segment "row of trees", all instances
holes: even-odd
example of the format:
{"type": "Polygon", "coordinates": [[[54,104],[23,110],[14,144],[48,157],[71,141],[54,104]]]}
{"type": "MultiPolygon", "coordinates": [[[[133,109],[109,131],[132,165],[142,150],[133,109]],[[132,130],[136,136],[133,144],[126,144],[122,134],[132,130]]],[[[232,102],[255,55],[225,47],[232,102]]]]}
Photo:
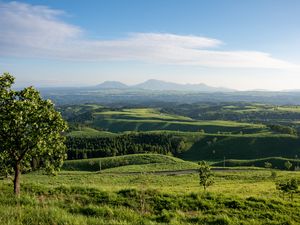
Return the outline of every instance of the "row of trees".
{"type": "Polygon", "coordinates": [[[297,135],[297,130],[294,128],[287,126],[276,124],[272,124],[267,126],[273,131],[284,134],[297,135]]]}
{"type": "Polygon", "coordinates": [[[177,155],[183,151],[185,147],[185,142],[183,138],[169,134],[161,133],[133,133],[129,134],[125,134],[116,136],[98,137],[83,138],[81,137],[67,137],[66,143],[68,150],[68,159],[75,159],[90,158],[111,156],[131,154],[142,153],[154,153],[165,154],[172,153],[173,155],[177,155]]]}

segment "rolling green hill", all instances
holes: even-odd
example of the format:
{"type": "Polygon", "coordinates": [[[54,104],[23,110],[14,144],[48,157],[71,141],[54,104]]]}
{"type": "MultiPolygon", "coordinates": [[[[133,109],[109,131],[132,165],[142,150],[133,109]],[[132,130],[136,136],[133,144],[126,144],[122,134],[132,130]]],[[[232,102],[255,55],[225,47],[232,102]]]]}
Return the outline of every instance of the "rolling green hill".
{"type": "Polygon", "coordinates": [[[300,139],[295,135],[286,134],[290,127],[272,124],[278,117],[298,119],[299,106],[276,106],[260,104],[245,104],[241,103],[223,104],[208,104],[175,105],[173,111],[165,108],[112,108],[94,105],[71,106],[65,108],[63,112],[67,115],[73,128],[68,135],[69,150],[69,159],[92,157],[99,157],[140,153],[160,153],[165,154],[170,153],[181,158],[194,161],[203,160],[219,160],[225,157],[229,159],[254,159],[268,157],[282,157],[293,158],[300,153],[300,139]],[[265,121],[266,125],[259,123],[252,123],[252,119],[256,118],[265,121]],[[218,120],[222,118],[230,118],[238,120],[245,120],[250,122],[218,120]],[[212,118],[208,120],[199,120],[195,118],[212,118]],[[174,146],[178,147],[175,151],[174,146]]]}
{"type": "MultiPolygon", "coordinates": [[[[249,166],[260,167],[265,167],[265,163],[267,162],[272,164],[272,167],[270,168],[281,169],[286,169],[286,168],[284,164],[288,161],[293,164],[292,165],[291,170],[294,170],[296,166],[299,166],[300,164],[300,160],[284,158],[282,157],[270,157],[266,158],[257,159],[249,160],[239,160],[233,159],[225,160],[225,165],[228,167],[245,167],[249,166]]],[[[224,161],[220,161],[220,162],[213,163],[212,166],[222,166],[224,165],[224,161]]]]}
{"type": "Polygon", "coordinates": [[[217,136],[215,135],[205,135],[200,138],[188,149],[179,156],[182,158],[188,160],[196,161],[201,160],[214,160],[223,159],[224,156],[228,159],[254,159],[268,157],[273,157],[275,156],[280,157],[293,158],[297,155],[300,156],[300,140],[298,137],[289,135],[231,135],[224,136],[222,135],[217,136]]]}
{"type": "Polygon", "coordinates": [[[81,127],[77,130],[75,130],[68,133],[68,136],[75,137],[89,137],[106,136],[112,136],[117,134],[105,131],[101,131],[88,127],[81,127]]]}
{"type": "MultiPolygon", "coordinates": [[[[135,154],[131,155],[128,155],[112,157],[98,158],[89,159],[75,160],[71,160],[65,161],[62,170],[94,171],[100,171],[101,166],[101,170],[106,169],[125,166],[132,165],[152,164],[159,165],[157,164],[168,165],[172,165],[175,167],[177,164],[181,169],[185,161],[181,160],[181,159],[169,156],[156,154],[135,154]]],[[[186,162],[186,164],[192,166],[193,163],[186,162]]]]}
{"type": "Polygon", "coordinates": [[[192,131],[194,132],[203,130],[207,133],[227,132],[230,133],[252,133],[265,132],[267,131],[267,127],[261,124],[242,123],[240,122],[216,120],[208,121],[204,121],[194,120],[188,117],[162,113],[156,109],[148,108],[139,108],[135,109],[126,109],[115,111],[110,111],[98,112],[94,114],[94,119],[92,123],[92,126],[113,132],[134,131],[168,130],[181,131],[192,131]]]}

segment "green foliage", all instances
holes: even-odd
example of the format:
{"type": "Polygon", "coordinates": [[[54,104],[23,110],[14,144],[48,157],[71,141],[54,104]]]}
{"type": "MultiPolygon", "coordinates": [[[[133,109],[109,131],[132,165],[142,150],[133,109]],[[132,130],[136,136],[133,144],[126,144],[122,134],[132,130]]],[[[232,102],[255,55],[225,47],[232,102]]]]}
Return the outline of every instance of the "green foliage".
{"type": "Polygon", "coordinates": [[[294,193],[298,193],[298,186],[299,186],[298,182],[295,178],[291,178],[293,179],[290,179],[278,182],[277,184],[276,182],[276,189],[282,192],[284,196],[285,193],[290,194],[290,199],[293,200],[293,195],[294,193]]]}
{"type": "Polygon", "coordinates": [[[271,172],[271,178],[274,179],[277,177],[277,172],[273,170],[271,172]]]}
{"type": "Polygon", "coordinates": [[[285,161],[284,165],[287,170],[290,170],[293,165],[290,161],[285,161]]]}
{"type": "Polygon", "coordinates": [[[140,133],[130,133],[118,135],[107,135],[95,137],[80,137],[68,136],[67,139],[66,144],[68,148],[68,159],[82,159],[85,155],[89,158],[102,157],[122,155],[130,154],[145,153],[149,153],[170,154],[177,155],[181,153],[185,147],[185,139],[182,137],[162,132],[160,133],[151,133],[144,132],[140,133]]]}
{"type": "Polygon", "coordinates": [[[272,168],[272,163],[268,162],[265,162],[264,165],[265,168],[270,168],[268,169],[272,168]]]}
{"type": "Polygon", "coordinates": [[[291,127],[278,124],[271,124],[273,125],[268,125],[272,131],[278,132],[280,133],[293,135],[297,135],[297,131],[296,129],[291,127]]]}
{"type": "Polygon", "coordinates": [[[229,159],[255,159],[269,157],[280,157],[293,158],[297,155],[300,155],[299,148],[300,144],[300,140],[297,136],[279,135],[209,135],[200,136],[198,139],[196,139],[192,146],[181,154],[180,157],[185,159],[192,160],[218,160],[223,159],[224,156],[229,159]],[[207,143],[211,142],[215,136],[217,136],[218,140],[216,143],[210,145],[207,143]]]}
{"type": "Polygon", "coordinates": [[[34,159],[38,162],[34,167],[45,167],[47,171],[52,172],[61,167],[62,163],[66,156],[65,152],[66,150],[64,143],[65,138],[61,134],[67,127],[59,112],[54,109],[54,106],[50,100],[43,100],[38,91],[31,87],[25,88],[19,91],[15,91],[11,89],[14,79],[10,74],[4,73],[0,78],[0,142],[1,146],[0,151],[1,169],[6,171],[13,168],[15,172],[15,192],[19,192],[19,179],[20,173],[32,169],[32,163],[34,159]]]}
{"type": "Polygon", "coordinates": [[[203,185],[203,189],[205,190],[210,186],[213,184],[213,172],[212,174],[211,169],[208,163],[204,161],[200,161],[202,162],[199,162],[199,182],[202,187],[203,185]]]}

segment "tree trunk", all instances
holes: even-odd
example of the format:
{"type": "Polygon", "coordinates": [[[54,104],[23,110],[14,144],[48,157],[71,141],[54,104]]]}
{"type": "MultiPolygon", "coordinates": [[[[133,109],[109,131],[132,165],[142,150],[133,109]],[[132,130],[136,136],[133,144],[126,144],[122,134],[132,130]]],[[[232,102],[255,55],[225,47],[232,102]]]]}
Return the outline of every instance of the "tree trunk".
{"type": "Polygon", "coordinates": [[[14,168],[15,175],[14,180],[14,194],[19,197],[20,195],[20,175],[21,177],[20,164],[18,163],[17,162],[14,168]]]}

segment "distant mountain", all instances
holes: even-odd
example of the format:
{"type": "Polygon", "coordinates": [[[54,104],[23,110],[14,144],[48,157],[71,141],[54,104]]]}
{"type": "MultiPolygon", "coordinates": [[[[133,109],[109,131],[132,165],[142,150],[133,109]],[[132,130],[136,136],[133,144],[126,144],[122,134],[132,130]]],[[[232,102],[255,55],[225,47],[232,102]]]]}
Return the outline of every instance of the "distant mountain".
{"type": "Polygon", "coordinates": [[[141,83],[130,87],[133,87],[138,89],[153,90],[166,91],[170,90],[175,91],[188,91],[207,92],[230,92],[234,91],[236,90],[227,88],[219,87],[212,87],[202,83],[198,84],[181,84],[152,79],[151,79],[141,83]]]}
{"type": "Polygon", "coordinates": [[[234,92],[237,90],[221,87],[215,87],[209,86],[203,83],[195,84],[181,84],[177,83],[158,80],[154,79],[151,79],[136,85],[127,85],[123,83],[116,81],[106,81],[98,85],[89,88],[96,89],[132,89],[130,90],[139,89],[146,90],[167,91],[174,91],[195,92],[234,92]]]}
{"type": "Polygon", "coordinates": [[[251,90],[246,90],[246,92],[270,92],[270,90],[264,89],[249,89],[251,90]]]}
{"type": "Polygon", "coordinates": [[[107,89],[122,89],[130,87],[125,84],[117,81],[106,81],[100,84],[95,86],[94,88],[107,89]]]}
{"type": "Polygon", "coordinates": [[[298,92],[296,93],[300,92],[300,89],[287,89],[285,90],[280,91],[283,92],[298,92]]]}

